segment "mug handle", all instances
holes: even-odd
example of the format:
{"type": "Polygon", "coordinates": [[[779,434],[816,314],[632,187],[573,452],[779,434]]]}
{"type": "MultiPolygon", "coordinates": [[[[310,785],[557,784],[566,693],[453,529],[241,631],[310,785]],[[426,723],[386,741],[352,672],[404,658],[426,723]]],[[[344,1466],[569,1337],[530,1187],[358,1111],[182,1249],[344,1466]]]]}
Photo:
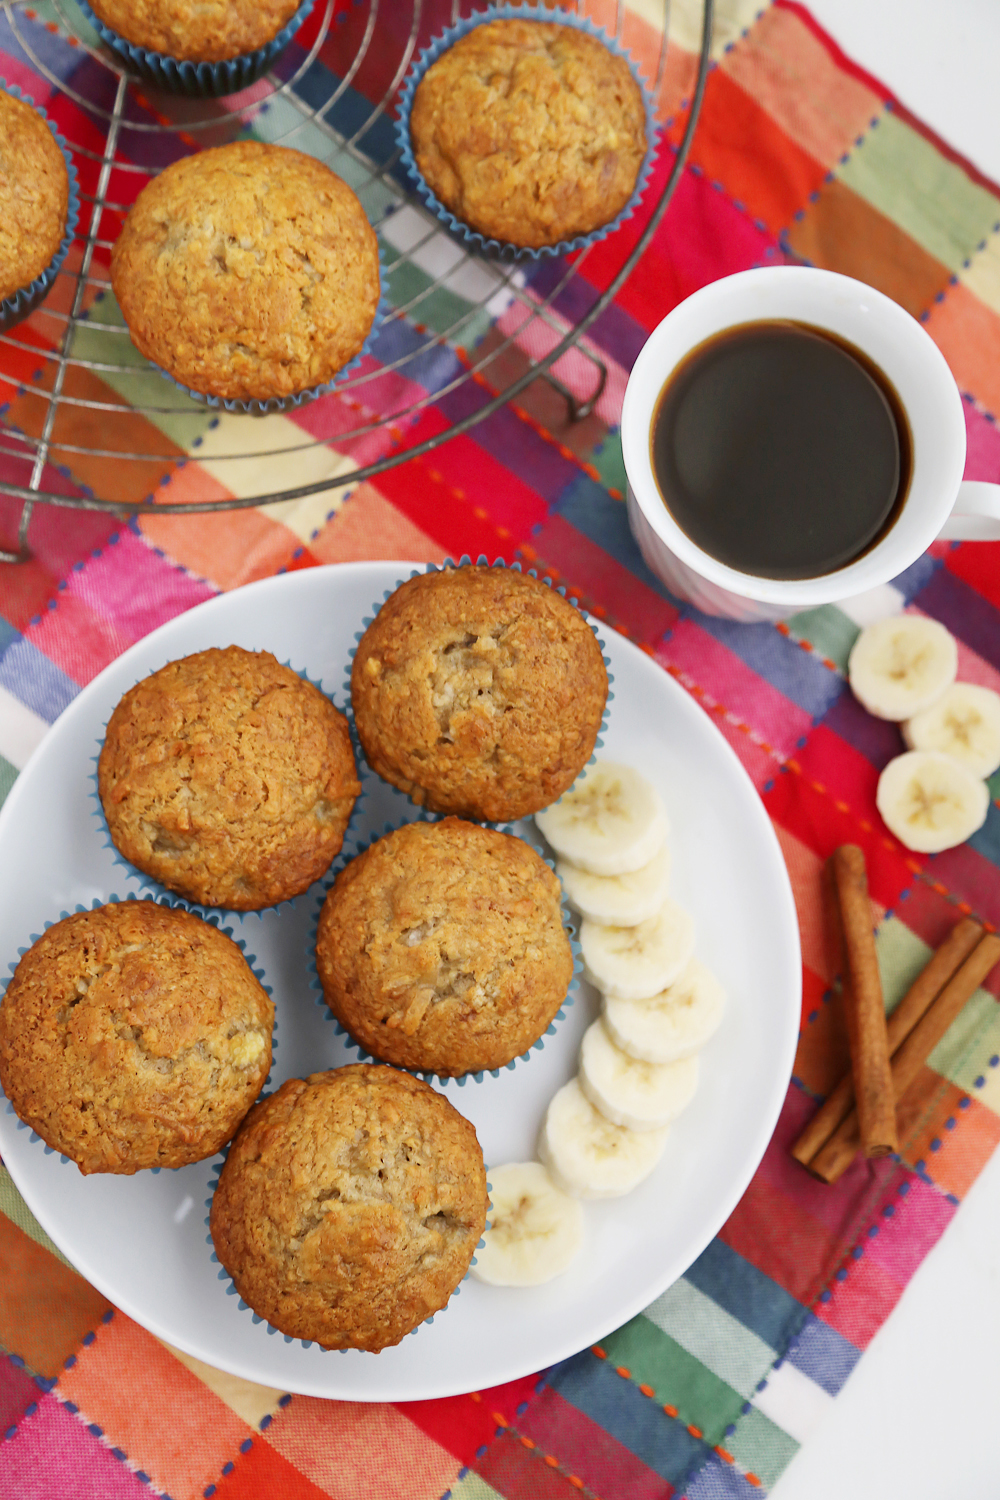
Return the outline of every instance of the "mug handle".
{"type": "Polygon", "coordinates": [[[1000,540],[1000,485],[988,482],[974,481],[963,481],[960,486],[954,507],[939,534],[939,540],[1000,540]]]}

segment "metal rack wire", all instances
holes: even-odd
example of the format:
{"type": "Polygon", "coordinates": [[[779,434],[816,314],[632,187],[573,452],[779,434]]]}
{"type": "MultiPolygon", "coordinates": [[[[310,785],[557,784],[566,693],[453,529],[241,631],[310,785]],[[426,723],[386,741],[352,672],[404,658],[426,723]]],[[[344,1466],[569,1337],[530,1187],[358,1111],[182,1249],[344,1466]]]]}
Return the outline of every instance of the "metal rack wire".
{"type": "MultiPolygon", "coordinates": [[[[162,508],[151,496],[139,502],[113,493],[64,494],[52,487],[52,466],[97,468],[110,491],[119,465],[176,464],[177,448],[159,453],[128,448],[129,425],[137,414],[156,426],[204,415],[204,408],[169,386],[136,354],[110,295],[108,256],[124,214],[139,188],[167,161],[192,147],[233,140],[269,112],[266,139],[316,153],[353,186],[379,235],[390,305],[382,333],[398,322],[421,334],[396,356],[349,375],[325,401],[362,414],[345,429],[343,417],[325,434],[321,417],[306,430],[287,423],[289,446],[250,449],[258,459],[280,459],[290,472],[306,450],[331,440],[341,452],[385,426],[413,426],[423,410],[475,380],[491,392],[445,430],[337,473],[336,486],[354,485],[433,448],[482,421],[541,376],[565,398],[571,421],[588,416],[603,393],[608,369],[585,333],[611,302],[656,232],[677,185],[696,124],[709,65],[713,0],[704,0],[700,51],[682,135],[664,186],[641,234],[600,296],[587,285],[586,311],[572,324],[561,311],[589,252],[559,262],[541,294],[522,265],[485,258],[449,236],[408,186],[392,133],[393,103],[413,55],[432,34],[481,5],[477,0],[318,0],[319,24],[308,50],[295,64],[225,101],[188,100],[155,93],[129,75],[89,29],[72,0],[34,0],[89,61],[65,83],[39,53],[23,14],[27,0],[5,0],[0,9],[32,68],[70,104],[79,129],[69,142],[82,182],[79,233],[52,293],[27,324],[0,335],[0,375],[30,358],[41,370],[18,387],[22,425],[0,416],[0,452],[13,479],[0,481],[0,494],[22,501],[15,550],[0,550],[0,561],[15,562],[27,557],[31,511],[38,502],[129,515],[162,508]],[[423,395],[417,395],[416,360],[474,343],[494,307],[515,303],[522,318],[516,333],[465,354],[458,374],[423,395]],[[503,356],[532,323],[549,329],[551,347],[504,383],[503,356]],[[593,387],[582,399],[551,369],[571,348],[583,355],[593,372],[593,387]],[[421,310],[435,292],[461,288],[452,321],[429,332],[421,323],[421,310]],[[383,393],[377,412],[365,404],[366,385],[396,375],[397,398],[387,411],[383,393]],[[95,375],[107,391],[94,394],[95,375]]],[[[331,488],[329,477],[232,499],[200,498],[170,505],[172,514],[228,510],[303,498],[331,488]]],[[[217,473],[245,461],[250,440],[238,441],[242,415],[226,428],[237,435],[230,450],[212,454],[217,473]]],[[[668,61],[669,0],[664,3],[655,93],[668,61]]],[[[625,0],[614,0],[616,38],[625,30],[625,0]]]]}

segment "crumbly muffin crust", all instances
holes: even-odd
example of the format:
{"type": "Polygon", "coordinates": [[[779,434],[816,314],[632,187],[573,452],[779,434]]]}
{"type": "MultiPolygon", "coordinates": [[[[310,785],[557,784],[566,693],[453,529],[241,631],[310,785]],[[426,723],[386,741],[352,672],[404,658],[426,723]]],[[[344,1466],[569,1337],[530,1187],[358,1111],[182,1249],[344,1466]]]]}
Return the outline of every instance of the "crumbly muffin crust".
{"type": "Polygon", "coordinates": [[[409,123],[416,164],[436,196],[463,222],[489,238],[537,249],[589,232],[611,221],[621,210],[634,190],[646,148],[645,115],[641,92],[623,58],[611,52],[598,38],[571,27],[529,20],[503,19],[476,26],[429,66],[415,91],[409,123]]]}
{"type": "Polygon", "coordinates": [[[561,919],[561,889],[556,875],[525,841],[450,817],[438,823],[412,823],[380,839],[340,872],[324,903],[317,932],[317,967],[329,1007],[344,1027],[374,1055],[399,1066],[449,1075],[500,1067],[525,1051],[546,1030],[566,996],[573,969],[572,949],[561,919]]]}
{"type": "Polygon", "coordinates": [[[377,241],[360,203],[348,185],[315,158],[291,149],[243,140],[180,159],[147,184],[134,203],[111,254],[112,285],[136,348],[187,387],[202,393],[228,399],[284,398],[328,381],[359,352],[372,326],[380,295],[377,241]]]}
{"type": "Polygon", "coordinates": [[[300,0],[90,0],[92,11],[112,30],[131,44],[181,60],[219,62],[255,51],[269,42],[295,14],[300,0]]]}
{"type": "Polygon", "coordinates": [[[230,1150],[211,1205],[210,1226],[216,1252],[248,1306],[282,1332],[332,1348],[379,1349],[395,1343],[445,1305],[465,1273],[484,1227],[488,1200],[482,1153],[473,1126],[442,1096],[421,1081],[390,1068],[359,1064],[288,1081],[251,1111],[230,1150]]]}
{"type": "Polygon", "coordinates": [[[54,1148],[74,1160],[83,1172],[133,1173],[144,1168],[182,1166],[211,1156],[231,1137],[262,1086],[270,1067],[273,1005],[233,941],[192,914],[146,902],[124,902],[69,916],[48,929],[22,957],[0,1005],[0,1081],[18,1116],[54,1148]]]}
{"type": "Polygon", "coordinates": [[[552,803],[570,786],[593,752],[607,697],[608,679],[600,647],[582,615],[557,592],[535,579],[510,568],[465,567],[417,576],[402,584],[382,607],[360,641],[352,668],[352,698],[358,731],[368,760],[377,773],[432,810],[494,821],[516,820],[552,803]]]}
{"type": "Polygon", "coordinates": [[[65,233],[69,198],[69,181],[66,161],[51,131],[36,110],[0,87],[0,298],[6,298],[24,288],[46,269],[58,250],[65,233]]]}
{"type": "Polygon", "coordinates": [[[168,664],[127,692],[111,715],[98,765],[98,790],[115,847],[140,869],[193,902],[246,911],[277,903],[305,891],[338,854],[359,787],[346,719],[320,691],[267,653],[232,647],[207,650],[168,664]]]}

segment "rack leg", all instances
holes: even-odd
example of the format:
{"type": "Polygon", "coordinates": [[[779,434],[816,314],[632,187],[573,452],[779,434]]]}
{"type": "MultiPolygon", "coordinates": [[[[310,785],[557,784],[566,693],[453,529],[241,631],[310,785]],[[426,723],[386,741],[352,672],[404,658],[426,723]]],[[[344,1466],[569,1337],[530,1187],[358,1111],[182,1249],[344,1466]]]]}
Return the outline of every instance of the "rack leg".
{"type": "Polygon", "coordinates": [[[17,551],[10,551],[0,547],[0,562],[17,564],[26,562],[29,558],[30,554],[27,544],[27,535],[34,504],[33,500],[22,501],[22,508],[18,527],[17,544],[17,551]]]}
{"type": "Polygon", "coordinates": [[[605,388],[609,372],[604,362],[584,349],[581,345],[577,345],[578,351],[586,356],[596,368],[596,383],[590,395],[581,400],[550,370],[542,373],[542,378],[565,399],[569,412],[570,421],[575,423],[583,420],[592,414],[605,388]]]}

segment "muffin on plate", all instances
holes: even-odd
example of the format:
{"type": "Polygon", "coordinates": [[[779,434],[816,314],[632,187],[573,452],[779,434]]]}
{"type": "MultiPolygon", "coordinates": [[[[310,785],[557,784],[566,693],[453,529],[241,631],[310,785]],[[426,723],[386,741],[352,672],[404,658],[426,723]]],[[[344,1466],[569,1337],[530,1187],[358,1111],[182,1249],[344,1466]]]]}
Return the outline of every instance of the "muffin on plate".
{"type": "Polygon", "coordinates": [[[410,823],[377,841],[340,871],[325,900],[317,930],[316,965],[329,1009],[353,1037],[375,1056],[403,1067],[450,1076],[500,1067],[526,1051],[545,1031],[565,1000],[573,971],[572,949],[562,921],[560,882],[541,857],[521,839],[450,817],[438,823],[410,823]]]}
{"type": "Polygon", "coordinates": [[[51,1146],[77,1163],[81,1171],[132,1174],[147,1167],[180,1167],[213,1155],[233,1134],[259,1092],[270,1068],[273,1004],[232,939],[190,913],[145,902],[121,902],[66,917],[49,928],[21,958],[0,1006],[0,1082],[17,1115],[51,1146]]]}
{"type": "Polygon", "coordinates": [[[299,7],[299,0],[199,0],[195,5],[189,0],[89,0],[89,5],[100,21],[132,45],[181,60],[218,62],[253,52],[272,40],[292,18],[299,7]]]}
{"type": "Polygon", "coordinates": [[[390,1068],[359,1064],[286,1082],[251,1111],[228,1153],[212,1203],[209,1225],[216,1252],[247,1305],[282,1333],[331,1348],[377,1351],[398,1341],[446,1304],[466,1271],[485,1225],[488,1200],[482,1152],[472,1125],[442,1096],[421,1081],[390,1068]]]}
{"type": "Polygon", "coordinates": [[[634,191],[646,150],[645,109],[641,91],[624,59],[587,31],[537,20],[500,19],[475,26],[432,62],[414,91],[409,127],[415,164],[433,193],[460,221],[487,238],[526,248],[542,248],[592,232],[616,218],[634,191]]]}
{"type": "Polygon", "coordinates": [[[510,568],[461,567],[420,575],[403,583],[384,604],[359,643],[352,667],[351,692],[358,732],[368,761],[378,774],[432,810],[492,821],[514,820],[551,804],[570,786],[593,752],[608,695],[608,679],[600,646],[582,615],[550,586],[510,568]]]}
{"type": "Polygon", "coordinates": [[[241,141],[178,159],[145,186],[133,205],[111,254],[111,284],[136,347],[183,386],[211,398],[259,401],[289,398],[325,385],[361,351],[374,322],[380,294],[377,240],[358,199],[347,185],[316,158],[291,149],[252,141],[241,141]]]}
{"type": "Polygon", "coordinates": [[[337,855],[359,788],[347,720],[321,692],[267,652],[250,652],[236,645],[206,650],[166,665],[127,692],[111,715],[98,765],[98,790],[114,845],[124,857],[150,877],[193,902],[245,911],[279,903],[307,890],[337,855]]]}
{"type": "Polygon", "coordinates": [[[69,178],[66,160],[48,124],[36,109],[0,85],[0,300],[4,300],[29,287],[52,263],[65,237],[69,204],[69,178]]]}

